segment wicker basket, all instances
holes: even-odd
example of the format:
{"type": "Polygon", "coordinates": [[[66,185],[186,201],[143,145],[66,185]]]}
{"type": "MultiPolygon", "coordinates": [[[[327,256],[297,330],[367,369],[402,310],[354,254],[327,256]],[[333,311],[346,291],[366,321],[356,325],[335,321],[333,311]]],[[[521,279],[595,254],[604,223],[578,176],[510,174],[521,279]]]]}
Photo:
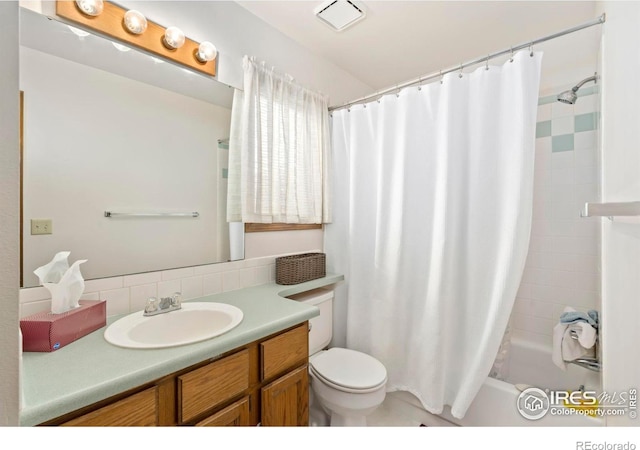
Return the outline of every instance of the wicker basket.
{"type": "Polygon", "coordinates": [[[292,285],[319,278],[326,276],[326,259],[324,253],[308,253],[276,258],[276,283],[280,285],[292,285]]]}

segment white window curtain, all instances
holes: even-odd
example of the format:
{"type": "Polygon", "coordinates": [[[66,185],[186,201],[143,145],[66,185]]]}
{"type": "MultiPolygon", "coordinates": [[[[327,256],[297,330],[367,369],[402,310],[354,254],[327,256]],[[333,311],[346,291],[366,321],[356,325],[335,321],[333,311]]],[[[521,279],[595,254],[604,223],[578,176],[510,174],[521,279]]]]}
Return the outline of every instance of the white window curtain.
{"type": "Polygon", "coordinates": [[[244,75],[244,92],[236,91],[234,97],[229,148],[229,189],[227,209],[227,221],[232,222],[265,223],[327,223],[331,221],[329,199],[330,142],[327,97],[298,85],[289,75],[279,73],[246,55],[243,61],[244,75]]]}
{"type": "MultiPolygon", "coordinates": [[[[338,318],[346,317],[346,346],[375,356],[385,364],[388,372],[388,389],[414,392],[428,411],[439,414],[448,404],[454,417],[462,418],[488,375],[502,341],[526,261],[532,218],[536,111],[542,54],[523,52],[501,66],[483,67],[459,79],[457,72],[445,76],[443,85],[438,82],[418,88],[412,87],[368,105],[334,112],[332,122],[335,191],[333,224],[326,226],[325,247],[330,271],[345,274],[346,282],[337,288],[335,305],[338,318]]],[[[345,333],[336,329],[335,337],[345,333]]]]}

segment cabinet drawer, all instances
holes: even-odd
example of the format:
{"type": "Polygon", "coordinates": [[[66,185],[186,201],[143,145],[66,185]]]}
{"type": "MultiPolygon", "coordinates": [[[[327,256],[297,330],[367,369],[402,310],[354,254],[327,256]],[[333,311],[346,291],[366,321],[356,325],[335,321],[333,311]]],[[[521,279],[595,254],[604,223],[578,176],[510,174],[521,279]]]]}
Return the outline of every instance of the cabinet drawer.
{"type": "Polygon", "coordinates": [[[306,322],[301,325],[291,330],[260,343],[261,365],[261,379],[265,380],[282,373],[302,363],[306,363],[308,358],[308,324],[306,322]]]}
{"type": "Polygon", "coordinates": [[[158,424],[158,402],[157,387],[153,387],[111,404],[62,424],[62,426],[154,426],[158,424]]]}
{"type": "Polygon", "coordinates": [[[179,421],[183,423],[191,421],[199,415],[248,389],[249,385],[249,353],[246,349],[178,377],[179,421]]]}

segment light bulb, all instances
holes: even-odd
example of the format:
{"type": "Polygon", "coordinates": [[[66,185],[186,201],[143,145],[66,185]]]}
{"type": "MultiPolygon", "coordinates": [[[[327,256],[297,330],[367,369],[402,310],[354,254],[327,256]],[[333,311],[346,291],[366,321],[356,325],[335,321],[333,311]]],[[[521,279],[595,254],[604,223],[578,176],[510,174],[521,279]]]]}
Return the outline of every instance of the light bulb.
{"type": "Polygon", "coordinates": [[[147,28],[147,21],[144,15],[138,11],[134,10],[130,10],[125,13],[124,18],[124,24],[126,29],[133,34],[138,35],[144,33],[147,28]]]}
{"type": "Polygon", "coordinates": [[[87,36],[91,34],[81,29],[68,25],[67,25],[71,32],[72,32],[76,35],[82,38],[87,36]]]}
{"type": "Polygon", "coordinates": [[[104,7],[103,0],[76,0],[76,4],[79,10],[83,13],[90,16],[96,16],[100,15],[103,11],[104,7]]]}
{"type": "Polygon", "coordinates": [[[211,61],[215,59],[217,54],[217,50],[214,44],[210,42],[206,41],[200,44],[198,49],[195,54],[196,58],[199,62],[204,63],[211,61]]]}
{"type": "Polygon", "coordinates": [[[166,47],[170,49],[177,49],[183,46],[185,41],[185,36],[183,32],[178,28],[173,26],[166,29],[165,34],[163,38],[163,42],[166,47]]]}
{"type": "Polygon", "coordinates": [[[131,49],[130,48],[124,45],[114,42],[112,42],[113,46],[118,50],[122,52],[127,52],[131,49]]]}

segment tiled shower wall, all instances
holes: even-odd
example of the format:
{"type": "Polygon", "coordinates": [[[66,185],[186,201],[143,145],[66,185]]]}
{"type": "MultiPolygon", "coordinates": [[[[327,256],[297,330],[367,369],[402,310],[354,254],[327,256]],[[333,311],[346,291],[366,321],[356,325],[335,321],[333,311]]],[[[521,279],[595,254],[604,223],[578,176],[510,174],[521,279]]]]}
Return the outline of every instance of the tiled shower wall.
{"type": "Polygon", "coordinates": [[[512,335],[550,346],[552,342],[552,331],[565,307],[569,306],[580,311],[600,308],[600,228],[601,218],[580,218],[580,211],[585,202],[599,202],[599,175],[598,147],[599,97],[597,86],[583,87],[578,93],[580,99],[572,106],[555,101],[557,94],[572,86],[562,86],[550,92],[543,93],[539,100],[536,136],[533,222],[528,258],[511,317],[512,335]]]}

